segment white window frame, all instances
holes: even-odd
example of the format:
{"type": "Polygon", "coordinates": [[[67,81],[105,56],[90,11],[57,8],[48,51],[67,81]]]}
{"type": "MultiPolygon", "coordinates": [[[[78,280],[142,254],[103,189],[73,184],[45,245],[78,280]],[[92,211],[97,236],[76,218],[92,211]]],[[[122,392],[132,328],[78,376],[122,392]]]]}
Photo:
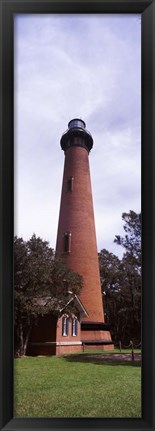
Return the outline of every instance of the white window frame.
{"type": "Polygon", "coordinates": [[[68,318],[69,320],[68,316],[63,316],[62,321],[62,336],[66,336],[64,337],[68,336],[69,328],[69,323],[68,318]]]}
{"type": "Polygon", "coordinates": [[[73,317],[72,320],[72,336],[77,336],[78,334],[78,319],[75,317],[73,317]]]}

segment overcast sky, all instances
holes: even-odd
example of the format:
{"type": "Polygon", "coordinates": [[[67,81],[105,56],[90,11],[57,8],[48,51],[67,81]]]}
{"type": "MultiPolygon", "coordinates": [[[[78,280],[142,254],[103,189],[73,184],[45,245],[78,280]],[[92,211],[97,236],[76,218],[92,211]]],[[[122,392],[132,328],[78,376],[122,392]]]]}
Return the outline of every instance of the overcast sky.
{"type": "Polygon", "coordinates": [[[64,161],[64,154],[60,146],[60,139],[70,120],[76,117],[83,119],[94,140],[94,146],[89,155],[93,195],[98,252],[104,248],[121,257],[124,250],[113,242],[115,235],[124,233],[121,214],[132,209],[137,212],[141,212],[141,24],[140,15],[109,15],[105,14],[85,15],[51,14],[53,15],[15,15],[15,28],[15,122],[15,164],[15,234],[27,240],[34,234],[50,242],[51,248],[55,248],[59,211],[64,161]]]}

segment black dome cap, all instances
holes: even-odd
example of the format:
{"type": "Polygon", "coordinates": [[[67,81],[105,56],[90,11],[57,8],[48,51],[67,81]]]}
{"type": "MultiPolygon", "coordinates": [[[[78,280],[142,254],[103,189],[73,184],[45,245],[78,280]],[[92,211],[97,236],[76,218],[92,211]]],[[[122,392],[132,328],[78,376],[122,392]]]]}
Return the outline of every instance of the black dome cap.
{"type": "Polygon", "coordinates": [[[83,138],[84,142],[81,146],[85,147],[88,151],[89,152],[93,146],[93,139],[90,133],[86,128],[86,124],[85,123],[82,119],[77,118],[73,118],[75,119],[70,120],[68,124],[68,128],[64,133],[60,141],[61,147],[64,151],[71,146],[72,146],[72,141],[74,137],[79,137],[83,138]]]}

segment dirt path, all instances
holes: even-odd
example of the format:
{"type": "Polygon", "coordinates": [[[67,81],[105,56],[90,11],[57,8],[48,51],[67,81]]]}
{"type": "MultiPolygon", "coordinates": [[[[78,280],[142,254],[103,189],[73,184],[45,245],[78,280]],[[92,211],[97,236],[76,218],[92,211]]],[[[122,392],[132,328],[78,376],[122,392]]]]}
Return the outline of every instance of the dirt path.
{"type": "MultiPolygon", "coordinates": [[[[107,354],[93,354],[93,358],[100,359],[108,360],[121,361],[131,361],[132,359],[132,354],[130,353],[120,354],[122,353],[114,353],[110,354],[106,353],[107,354]]],[[[140,361],[141,359],[141,354],[139,353],[134,353],[134,360],[136,361],[140,361]]],[[[87,358],[89,355],[88,353],[88,355],[87,358]]]]}

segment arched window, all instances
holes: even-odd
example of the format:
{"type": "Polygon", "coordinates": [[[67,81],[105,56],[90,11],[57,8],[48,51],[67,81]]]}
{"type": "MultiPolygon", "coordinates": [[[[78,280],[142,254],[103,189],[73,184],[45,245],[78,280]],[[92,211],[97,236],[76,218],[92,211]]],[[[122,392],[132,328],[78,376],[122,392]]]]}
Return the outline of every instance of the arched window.
{"type": "Polygon", "coordinates": [[[72,336],[77,336],[78,334],[78,320],[75,316],[73,319],[72,317],[72,336]]]}
{"type": "Polygon", "coordinates": [[[62,335],[64,336],[68,336],[69,323],[69,319],[68,316],[63,316],[62,321],[62,335]]]}

